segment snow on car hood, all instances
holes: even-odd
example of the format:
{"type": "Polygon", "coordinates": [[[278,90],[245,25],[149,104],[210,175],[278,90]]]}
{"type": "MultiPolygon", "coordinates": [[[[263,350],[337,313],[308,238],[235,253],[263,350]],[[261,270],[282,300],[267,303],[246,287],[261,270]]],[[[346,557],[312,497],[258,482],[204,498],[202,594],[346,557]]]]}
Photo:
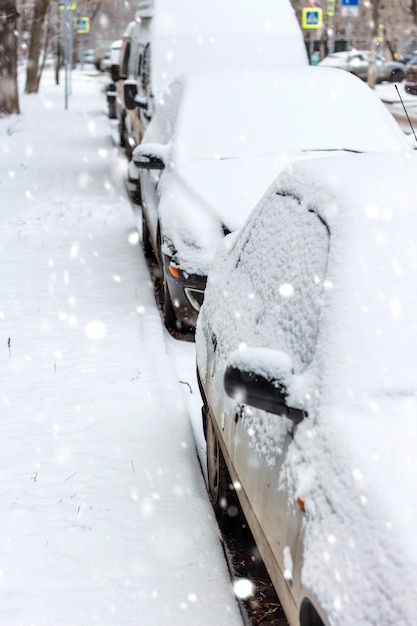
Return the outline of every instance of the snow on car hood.
{"type": "MultiPolygon", "coordinates": [[[[207,275],[218,245],[225,235],[240,228],[278,173],[289,164],[304,159],[321,157],[330,153],[322,151],[291,154],[285,153],[249,159],[208,159],[182,161],[175,171],[168,169],[161,175],[160,188],[161,197],[159,210],[164,228],[164,252],[174,257],[174,261],[182,270],[191,274],[207,275]]],[[[340,152],[331,152],[332,157],[340,152]]]]}
{"type": "Polygon", "coordinates": [[[285,163],[280,166],[270,158],[253,160],[238,159],[189,161],[181,163],[180,168],[174,172],[167,170],[161,178],[161,198],[159,210],[164,228],[164,244],[169,243],[164,251],[174,255],[175,262],[186,272],[202,275],[206,275],[211,265],[217,246],[226,234],[240,228],[265,190],[285,163]]]}

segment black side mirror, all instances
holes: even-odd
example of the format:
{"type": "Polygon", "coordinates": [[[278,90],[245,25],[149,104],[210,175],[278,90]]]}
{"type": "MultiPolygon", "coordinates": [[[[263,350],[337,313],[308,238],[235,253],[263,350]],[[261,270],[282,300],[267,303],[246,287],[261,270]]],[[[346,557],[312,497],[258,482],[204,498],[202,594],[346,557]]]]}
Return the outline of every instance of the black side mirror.
{"type": "Polygon", "coordinates": [[[163,170],[165,166],[164,161],[159,157],[154,155],[148,154],[133,154],[133,161],[135,165],[138,169],[153,170],[163,170]]]}
{"type": "Polygon", "coordinates": [[[134,110],[137,106],[135,100],[137,93],[137,85],[135,81],[124,81],[124,97],[125,105],[128,110],[134,110]]]}
{"type": "Polygon", "coordinates": [[[146,98],[144,97],[136,96],[135,102],[138,108],[142,109],[145,111],[149,110],[148,109],[148,102],[146,98]]]}
{"type": "Polygon", "coordinates": [[[278,381],[272,381],[258,373],[243,370],[237,367],[228,366],[225,373],[224,380],[224,387],[227,395],[242,404],[246,404],[273,414],[284,416],[288,418],[298,425],[306,416],[305,412],[299,409],[294,408],[287,406],[287,395],[285,386],[278,381]]]}

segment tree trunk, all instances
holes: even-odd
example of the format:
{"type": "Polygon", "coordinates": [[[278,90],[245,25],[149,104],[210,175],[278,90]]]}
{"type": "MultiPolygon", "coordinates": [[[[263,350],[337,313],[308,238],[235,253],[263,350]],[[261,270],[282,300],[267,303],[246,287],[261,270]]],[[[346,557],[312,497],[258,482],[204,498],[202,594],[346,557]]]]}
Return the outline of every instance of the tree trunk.
{"type": "Polygon", "coordinates": [[[413,19],[413,24],[416,25],[417,21],[417,0],[411,0],[410,12],[411,12],[413,19]]]}
{"type": "Polygon", "coordinates": [[[373,39],[377,37],[377,33],[379,20],[379,0],[373,0],[372,7],[372,21],[373,25],[372,30],[372,37],[373,39]]]}
{"type": "Polygon", "coordinates": [[[49,0],[35,0],[34,17],[32,27],[29,49],[25,93],[38,93],[40,77],[39,65],[40,55],[42,50],[43,34],[43,29],[45,18],[49,5],[49,0]]]}
{"type": "Polygon", "coordinates": [[[18,14],[16,8],[15,0],[0,0],[0,114],[19,114],[19,106],[17,82],[17,39],[16,35],[17,29],[16,23],[18,14]]]}

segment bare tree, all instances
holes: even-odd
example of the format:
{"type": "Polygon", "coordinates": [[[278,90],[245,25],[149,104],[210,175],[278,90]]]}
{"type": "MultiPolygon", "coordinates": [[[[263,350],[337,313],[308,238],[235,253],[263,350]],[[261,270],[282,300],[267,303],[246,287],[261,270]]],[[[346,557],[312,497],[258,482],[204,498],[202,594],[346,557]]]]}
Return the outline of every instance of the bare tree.
{"type": "Polygon", "coordinates": [[[0,0],[0,114],[10,114],[19,113],[19,106],[17,82],[17,34],[16,24],[18,15],[15,0],[0,0]]]}
{"type": "Polygon", "coordinates": [[[410,12],[412,16],[413,20],[413,24],[416,25],[417,23],[417,0],[411,0],[410,8],[410,12]]]}
{"type": "Polygon", "coordinates": [[[41,74],[39,64],[43,41],[44,27],[45,18],[49,7],[50,0],[36,0],[29,47],[28,61],[25,91],[27,93],[38,93],[39,85],[41,74]]]}

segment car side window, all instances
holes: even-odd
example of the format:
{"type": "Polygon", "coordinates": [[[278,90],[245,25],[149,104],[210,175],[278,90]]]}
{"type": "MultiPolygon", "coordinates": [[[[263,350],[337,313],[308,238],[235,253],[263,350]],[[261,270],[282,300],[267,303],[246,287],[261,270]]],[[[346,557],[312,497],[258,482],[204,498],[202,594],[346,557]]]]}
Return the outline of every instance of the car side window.
{"type": "Polygon", "coordinates": [[[125,47],[123,55],[122,64],[122,70],[121,72],[123,77],[127,77],[128,73],[129,62],[130,56],[131,45],[129,41],[125,41],[124,43],[125,47]]]}
{"type": "Polygon", "coordinates": [[[255,216],[255,225],[242,250],[236,269],[251,278],[247,288],[252,290],[254,305],[252,323],[247,325],[248,329],[253,328],[253,336],[246,339],[249,344],[270,347],[288,352],[291,356],[297,372],[303,371],[312,361],[317,341],[320,313],[326,273],[330,237],[328,227],[315,211],[293,196],[275,193],[255,216]]]}
{"type": "Polygon", "coordinates": [[[147,43],[144,48],[141,54],[139,68],[139,74],[141,83],[141,87],[144,93],[148,94],[150,87],[150,66],[151,52],[150,43],[147,43]]]}
{"type": "Polygon", "coordinates": [[[153,120],[154,129],[158,141],[163,144],[168,143],[171,139],[174,129],[176,117],[181,96],[181,87],[179,82],[174,82],[159,101],[158,104],[156,114],[153,120]]]}

